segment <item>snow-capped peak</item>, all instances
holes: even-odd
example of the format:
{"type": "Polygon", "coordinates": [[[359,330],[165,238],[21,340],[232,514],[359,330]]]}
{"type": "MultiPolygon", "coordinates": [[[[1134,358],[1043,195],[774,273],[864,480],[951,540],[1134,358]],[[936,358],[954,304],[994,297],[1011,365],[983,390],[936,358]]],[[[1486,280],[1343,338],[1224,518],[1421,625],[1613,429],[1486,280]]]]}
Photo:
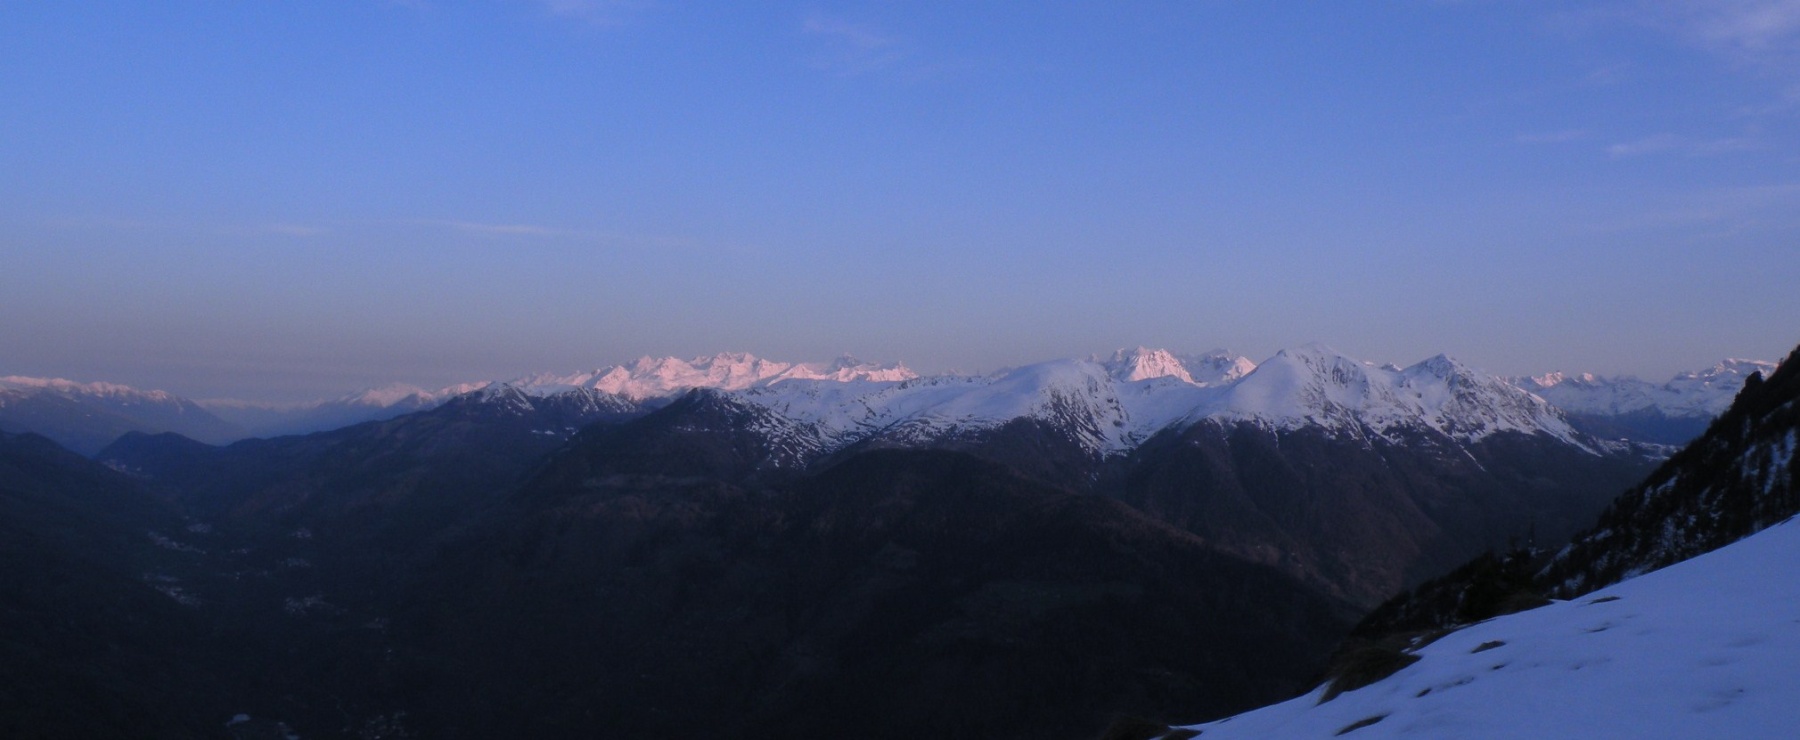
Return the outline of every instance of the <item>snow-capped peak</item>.
{"type": "Polygon", "coordinates": [[[1112,377],[1120,381],[1129,382],[1166,377],[1172,377],[1186,383],[1195,383],[1182,361],[1169,351],[1140,346],[1133,350],[1119,349],[1103,364],[1112,377]]]}
{"type": "Polygon", "coordinates": [[[1184,355],[1180,357],[1192,380],[1198,385],[1211,386],[1233,382],[1247,375],[1256,369],[1257,364],[1246,357],[1221,349],[1197,355],[1184,355]]]}
{"type": "Polygon", "coordinates": [[[1255,369],[1256,364],[1247,358],[1222,350],[1215,350],[1202,354],[1180,355],[1165,349],[1154,349],[1141,346],[1134,349],[1119,349],[1105,360],[1095,357],[1090,359],[1101,363],[1114,379],[1126,383],[1163,378],[1172,378],[1191,385],[1212,386],[1233,382],[1255,369]]]}

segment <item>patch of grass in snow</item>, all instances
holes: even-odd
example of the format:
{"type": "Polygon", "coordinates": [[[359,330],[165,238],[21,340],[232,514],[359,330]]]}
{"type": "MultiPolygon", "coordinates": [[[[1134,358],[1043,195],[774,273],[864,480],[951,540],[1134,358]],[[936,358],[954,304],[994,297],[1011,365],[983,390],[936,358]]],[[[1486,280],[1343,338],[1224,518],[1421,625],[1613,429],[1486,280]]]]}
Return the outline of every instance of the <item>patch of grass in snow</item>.
{"type": "Polygon", "coordinates": [[[1349,648],[1335,658],[1329,672],[1329,681],[1319,703],[1328,702],[1340,694],[1373,684],[1418,661],[1420,657],[1406,649],[1415,642],[1409,638],[1396,636],[1349,648]]]}
{"type": "Polygon", "coordinates": [[[1380,722],[1388,715],[1385,714],[1368,717],[1346,726],[1335,733],[1338,737],[1358,729],[1370,726],[1380,722]]]}
{"type": "Polygon", "coordinates": [[[1495,640],[1482,643],[1475,648],[1471,650],[1471,654],[1478,653],[1497,648],[1506,645],[1504,641],[1495,640]]]}

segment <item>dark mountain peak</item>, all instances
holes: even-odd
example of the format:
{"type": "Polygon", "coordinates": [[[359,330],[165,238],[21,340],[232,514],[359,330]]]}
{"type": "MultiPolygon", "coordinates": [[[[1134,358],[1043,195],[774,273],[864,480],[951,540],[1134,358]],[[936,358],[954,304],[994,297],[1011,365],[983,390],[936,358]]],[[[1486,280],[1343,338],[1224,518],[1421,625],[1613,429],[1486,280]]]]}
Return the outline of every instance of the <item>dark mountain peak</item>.
{"type": "Polygon", "coordinates": [[[173,432],[151,433],[134,431],[124,434],[97,454],[94,459],[105,461],[131,458],[147,455],[175,454],[179,455],[198,454],[219,448],[173,432]]]}

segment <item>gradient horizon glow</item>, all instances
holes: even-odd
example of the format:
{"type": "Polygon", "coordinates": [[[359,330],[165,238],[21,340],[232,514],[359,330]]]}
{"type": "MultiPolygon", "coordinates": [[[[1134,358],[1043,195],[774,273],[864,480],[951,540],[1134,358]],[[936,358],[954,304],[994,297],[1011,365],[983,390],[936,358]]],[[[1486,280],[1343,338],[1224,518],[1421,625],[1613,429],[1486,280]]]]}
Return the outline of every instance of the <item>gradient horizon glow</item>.
{"type": "Polygon", "coordinates": [[[1223,347],[1256,359],[1316,339],[1359,358],[1405,365],[1443,351],[1489,372],[1591,371],[1657,380],[1731,356],[1778,360],[1800,337],[1800,0],[1306,3],[703,3],[580,0],[69,3],[0,3],[0,373],[112,381],[199,397],[310,399],[397,380],[424,385],[598,367],[649,355],[699,356],[732,349],[794,362],[851,354],[928,371],[986,369],[1145,344],[1189,353],[1223,347]]]}

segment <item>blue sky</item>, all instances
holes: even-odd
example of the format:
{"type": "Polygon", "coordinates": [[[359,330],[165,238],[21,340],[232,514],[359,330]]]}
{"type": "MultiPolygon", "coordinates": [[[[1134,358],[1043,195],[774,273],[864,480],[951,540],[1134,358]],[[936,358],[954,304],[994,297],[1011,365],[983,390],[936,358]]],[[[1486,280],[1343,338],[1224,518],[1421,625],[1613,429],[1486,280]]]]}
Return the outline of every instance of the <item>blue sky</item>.
{"type": "Polygon", "coordinates": [[[1225,346],[1255,358],[1316,339],[1368,360],[1408,363],[1442,351],[1496,373],[1587,370],[1661,378],[1729,356],[1780,357],[1800,336],[1800,0],[1572,2],[703,3],[559,0],[271,2],[0,3],[0,373],[106,379],[205,397],[308,398],[396,380],[430,384],[606,365],[640,356],[741,350],[792,361],[849,353],[926,370],[978,370],[1141,344],[1193,351],[1225,346]]]}

